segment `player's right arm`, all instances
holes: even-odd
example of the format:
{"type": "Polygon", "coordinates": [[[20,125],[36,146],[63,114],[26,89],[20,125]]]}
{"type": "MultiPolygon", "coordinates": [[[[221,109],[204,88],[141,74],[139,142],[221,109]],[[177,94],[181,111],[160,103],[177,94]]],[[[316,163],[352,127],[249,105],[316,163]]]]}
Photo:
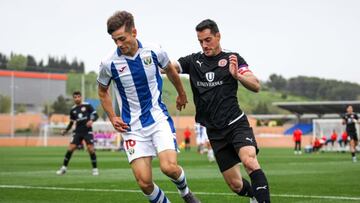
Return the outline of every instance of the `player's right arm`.
{"type": "Polygon", "coordinates": [[[68,125],[65,130],[62,130],[61,133],[63,136],[72,128],[74,121],[72,120],[71,119],[68,125]]]}
{"type": "Polygon", "coordinates": [[[111,96],[109,92],[109,88],[101,85],[100,83],[98,86],[98,94],[103,108],[107,114],[113,126],[117,131],[122,132],[126,132],[126,130],[128,127],[129,126],[125,123],[123,121],[120,117],[116,116],[116,115],[112,107],[112,101],[111,96]]]}

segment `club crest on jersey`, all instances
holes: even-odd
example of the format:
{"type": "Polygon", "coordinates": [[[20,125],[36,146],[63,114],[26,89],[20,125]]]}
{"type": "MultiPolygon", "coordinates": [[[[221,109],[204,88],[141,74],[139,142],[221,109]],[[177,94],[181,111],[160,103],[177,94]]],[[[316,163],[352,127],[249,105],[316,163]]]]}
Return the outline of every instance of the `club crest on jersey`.
{"type": "Polygon", "coordinates": [[[147,66],[151,65],[152,63],[152,57],[150,56],[146,57],[143,58],[143,63],[147,66]]]}
{"type": "Polygon", "coordinates": [[[133,155],[135,153],[135,149],[132,147],[128,149],[128,153],[131,155],[133,155]]]}
{"type": "Polygon", "coordinates": [[[205,75],[208,82],[212,82],[214,79],[215,73],[213,72],[207,72],[205,75]]]}
{"type": "Polygon", "coordinates": [[[85,112],[86,111],[86,107],[84,105],[81,109],[82,112],[85,112]]]}
{"type": "Polygon", "coordinates": [[[219,59],[218,66],[221,67],[225,67],[227,64],[227,60],[225,59],[221,59],[220,61],[219,59]]]}

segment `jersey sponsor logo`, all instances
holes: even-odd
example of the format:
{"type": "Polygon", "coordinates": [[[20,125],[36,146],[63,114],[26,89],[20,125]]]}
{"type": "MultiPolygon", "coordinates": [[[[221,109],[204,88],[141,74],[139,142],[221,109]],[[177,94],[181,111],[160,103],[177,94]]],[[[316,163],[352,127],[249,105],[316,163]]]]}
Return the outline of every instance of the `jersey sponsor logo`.
{"type": "Polygon", "coordinates": [[[150,56],[146,57],[143,58],[143,63],[147,66],[151,65],[152,63],[152,57],[150,56]]]}
{"type": "Polygon", "coordinates": [[[80,112],[78,115],[78,118],[82,118],[83,116],[82,112],[81,114],[80,112]]]}
{"type": "Polygon", "coordinates": [[[225,67],[227,64],[227,60],[225,59],[221,59],[220,61],[219,59],[218,66],[221,67],[225,67]]]}
{"type": "Polygon", "coordinates": [[[207,82],[212,82],[214,80],[215,74],[214,72],[207,72],[205,75],[207,80],[209,81],[207,82]]]}
{"type": "Polygon", "coordinates": [[[82,108],[81,106],[81,111],[84,112],[86,111],[86,107],[84,105],[82,108]]]}
{"type": "Polygon", "coordinates": [[[198,60],[195,62],[199,64],[199,66],[200,68],[203,62],[201,62],[198,60]]]}
{"type": "Polygon", "coordinates": [[[218,86],[223,84],[223,81],[208,82],[197,81],[197,86],[206,87],[213,87],[218,86]]]}
{"type": "Polygon", "coordinates": [[[127,66],[124,66],[118,69],[119,72],[123,72],[124,70],[127,66]]]}

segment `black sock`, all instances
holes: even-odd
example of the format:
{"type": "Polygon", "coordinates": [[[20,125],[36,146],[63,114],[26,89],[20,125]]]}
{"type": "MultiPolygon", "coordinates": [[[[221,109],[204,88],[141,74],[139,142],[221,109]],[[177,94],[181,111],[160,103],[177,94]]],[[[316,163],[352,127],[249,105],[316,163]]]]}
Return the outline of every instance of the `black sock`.
{"type": "Polygon", "coordinates": [[[65,155],[65,156],[64,160],[63,165],[67,167],[70,160],[73,152],[71,151],[67,151],[65,155]]]}
{"type": "Polygon", "coordinates": [[[251,179],[252,186],[256,200],[260,203],[270,203],[270,197],[269,186],[265,175],[261,169],[259,169],[254,171],[249,175],[251,179]]]}
{"type": "Polygon", "coordinates": [[[90,155],[92,166],[93,168],[97,168],[97,164],[96,155],[95,153],[90,153],[90,155]]]}
{"type": "Polygon", "coordinates": [[[352,157],[355,157],[355,152],[353,152],[351,153],[352,157]]]}
{"type": "Polygon", "coordinates": [[[241,196],[252,197],[250,198],[254,197],[254,193],[252,188],[250,184],[246,179],[242,178],[243,184],[242,190],[238,193],[236,193],[240,196],[241,196]]]}

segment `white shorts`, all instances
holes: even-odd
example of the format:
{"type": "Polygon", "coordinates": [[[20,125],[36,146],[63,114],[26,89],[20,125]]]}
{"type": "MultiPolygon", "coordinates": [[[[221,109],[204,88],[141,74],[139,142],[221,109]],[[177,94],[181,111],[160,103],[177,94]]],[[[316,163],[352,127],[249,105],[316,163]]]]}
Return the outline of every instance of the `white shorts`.
{"type": "Polygon", "coordinates": [[[131,163],[135,159],[142,157],[147,157],[149,156],[156,157],[156,155],[162,151],[170,149],[173,150],[178,151],[178,148],[176,138],[175,130],[170,126],[173,124],[166,120],[162,120],[150,126],[140,129],[124,133],[123,135],[124,143],[123,145],[127,155],[129,163],[131,163]]]}

